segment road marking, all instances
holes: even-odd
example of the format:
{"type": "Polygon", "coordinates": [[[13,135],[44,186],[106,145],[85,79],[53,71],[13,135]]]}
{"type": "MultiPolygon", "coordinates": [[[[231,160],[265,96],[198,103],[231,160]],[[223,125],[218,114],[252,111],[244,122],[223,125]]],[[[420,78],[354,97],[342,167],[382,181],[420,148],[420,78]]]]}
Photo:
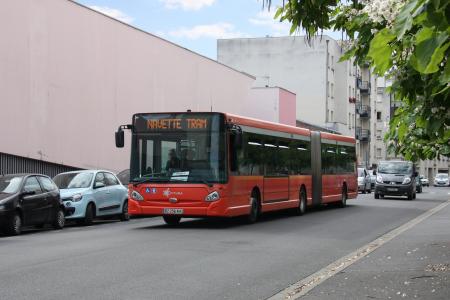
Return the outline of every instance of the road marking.
{"type": "Polygon", "coordinates": [[[340,272],[391,240],[407,230],[413,227],[444,208],[450,204],[450,200],[447,201],[429,210],[424,213],[378,238],[353,252],[339,259],[320,270],[305,278],[293,284],[287,288],[267,299],[269,300],[291,300],[300,298],[317,286],[336,274],[340,272]]]}

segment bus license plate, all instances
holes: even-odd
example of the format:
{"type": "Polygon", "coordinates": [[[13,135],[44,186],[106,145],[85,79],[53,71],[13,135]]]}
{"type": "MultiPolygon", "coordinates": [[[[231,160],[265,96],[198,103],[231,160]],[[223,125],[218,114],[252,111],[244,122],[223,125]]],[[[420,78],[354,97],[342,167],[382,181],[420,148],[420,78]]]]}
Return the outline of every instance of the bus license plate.
{"type": "Polygon", "coordinates": [[[175,208],[164,208],[163,211],[164,214],[169,214],[174,215],[174,214],[176,215],[183,214],[183,209],[175,208]]]}
{"type": "Polygon", "coordinates": [[[396,188],[387,188],[388,192],[389,191],[395,192],[399,190],[396,188]]]}

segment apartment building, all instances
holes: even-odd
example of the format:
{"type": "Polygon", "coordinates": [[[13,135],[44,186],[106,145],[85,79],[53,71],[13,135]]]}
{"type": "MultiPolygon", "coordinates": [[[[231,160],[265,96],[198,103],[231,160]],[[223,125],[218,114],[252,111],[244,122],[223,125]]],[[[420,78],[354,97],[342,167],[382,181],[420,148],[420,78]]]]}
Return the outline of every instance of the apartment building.
{"type": "Polygon", "coordinates": [[[263,87],[280,86],[296,94],[296,117],[298,121],[327,128],[345,135],[355,136],[356,122],[356,100],[359,94],[356,87],[357,68],[349,62],[337,62],[345,51],[337,41],[328,36],[314,38],[309,45],[304,36],[290,36],[286,37],[275,37],[224,39],[218,40],[218,61],[233,68],[256,77],[252,87],[263,87]]]}

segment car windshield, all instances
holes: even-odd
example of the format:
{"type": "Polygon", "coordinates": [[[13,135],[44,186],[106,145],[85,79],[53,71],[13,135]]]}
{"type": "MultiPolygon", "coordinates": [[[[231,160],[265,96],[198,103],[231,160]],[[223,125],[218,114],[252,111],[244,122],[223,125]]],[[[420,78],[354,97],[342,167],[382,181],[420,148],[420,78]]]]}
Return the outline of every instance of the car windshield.
{"type": "Polygon", "coordinates": [[[19,189],[23,178],[22,176],[15,176],[7,175],[5,176],[0,176],[0,193],[11,194],[17,193],[19,189]]]}
{"type": "Polygon", "coordinates": [[[447,179],[448,177],[448,175],[446,174],[438,174],[437,173],[436,178],[443,179],[447,179]]]}
{"type": "Polygon", "coordinates": [[[413,166],[411,162],[381,162],[378,167],[378,171],[379,173],[392,174],[411,174],[413,166]]]}
{"type": "Polygon", "coordinates": [[[54,177],[54,181],[60,190],[61,189],[84,188],[86,188],[90,187],[92,181],[93,175],[93,173],[89,172],[81,172],[77,173],[68,173],[60,174],[54,177]]]}
{"type": "Polygon", "coordinates": [[[364,177],[364,169],[360,168],[358,168],[358,177],[364,177]]]}

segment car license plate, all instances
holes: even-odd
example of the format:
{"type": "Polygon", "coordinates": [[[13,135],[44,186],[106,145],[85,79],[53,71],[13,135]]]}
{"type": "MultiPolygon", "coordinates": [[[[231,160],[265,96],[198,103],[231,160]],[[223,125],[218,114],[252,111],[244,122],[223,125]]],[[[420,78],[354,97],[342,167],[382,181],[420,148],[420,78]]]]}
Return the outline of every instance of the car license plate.
{"type": "Polygon", "coordinates": [[[175,208],[164,208],[163,211],[164,214],[173,214],[171,215],[175,214],[176,215],[183,214],[184,210],[183,209],[175,208]]]}
{"type": "Polygon", "coordinates": [[[389,191],[395,192],[399,190],[396,188],[387,188],[388,192],[389,191]]]}

